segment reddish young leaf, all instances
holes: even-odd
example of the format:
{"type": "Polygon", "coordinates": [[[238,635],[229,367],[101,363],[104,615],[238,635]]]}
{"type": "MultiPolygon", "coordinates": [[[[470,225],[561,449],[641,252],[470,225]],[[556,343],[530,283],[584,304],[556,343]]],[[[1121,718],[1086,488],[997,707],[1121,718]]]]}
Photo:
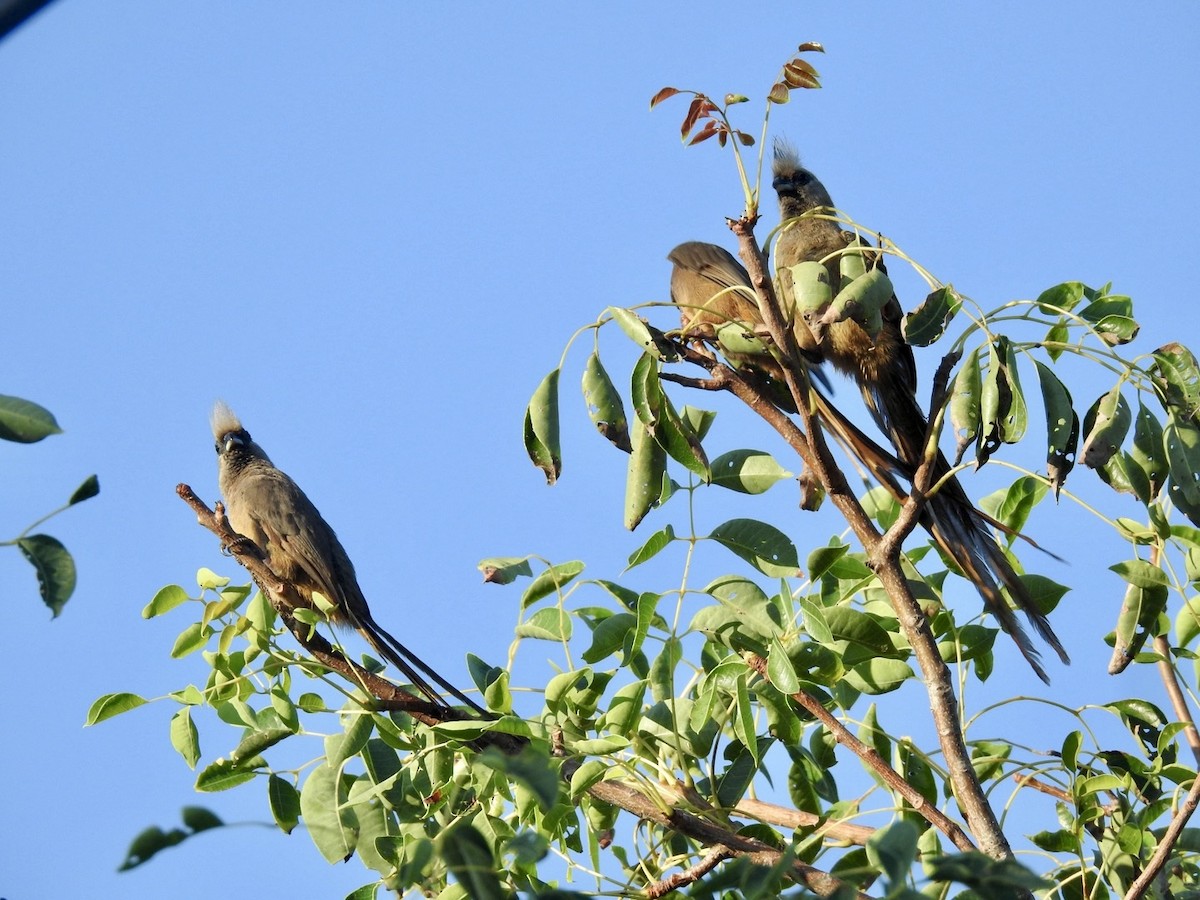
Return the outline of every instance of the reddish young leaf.
{"type": "Polygon", "coordinates": [[[699,119],[704,113],[704,107],[708,99],[702,95],[697,95],[691,103],[681,126],[681,136],[685,139],[699,119]]]}
{"type": "Polygon", "coordinates": [[[651,99],[650,104],[651,110],[659,103],[679,93],[678,89],[671,87],[664,87],[657,92],[651,99]]]}
{"type": "Polygon", "coordinates": [[[702,130],[695,135],[689,143],[689,145],[697,144],[710,138],[720,130],[724,131],[715,120],[710,119],[705,125],[702,130]]]}
{"type": "Polygon", "coordinates": [[[755,139],[751,134],[739,131],[735,131],[735,135],[739,141],[744,146],[753,146],[755,143],[755,139]]]}
{"type": "Polygon", "coordinates": [[[718,133],[718,140],[719,144],[722,148],[726,145],[728,136],[728,132],[725,130],[723,130],[718,133]]]}

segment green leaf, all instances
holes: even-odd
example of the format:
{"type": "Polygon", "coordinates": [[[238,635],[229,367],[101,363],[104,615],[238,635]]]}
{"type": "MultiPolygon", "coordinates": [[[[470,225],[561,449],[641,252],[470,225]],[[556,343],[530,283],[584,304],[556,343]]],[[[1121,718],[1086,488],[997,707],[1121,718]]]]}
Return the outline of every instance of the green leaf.
{"type": "Polygon", "coordinates": [[[178,637],[171,651],[172,658],[182,658],[205,646],[212,633],[212,629],[202,626],[199,622],[190,624],[178,637]]]}
{"type": "Polygon", "coordinates": [[[255,769],[266,766],[266,761],[259,756],[237,762],[225,759],[219,759],[202,770],[196,779],[195,790],[202,792],[219,792],[233,788],[252,780],[256,777],[255,769]]]}
{"type": "Polygon", "coordinates": [[[911,823],[904,821],[896,821],[869,837],[866,844],[867,855],[873,866],[884,872],[890,885],[897,886],[903,885],[916,860],[919,832],[911,823]]]}
{"type": "Polygon", "coordinates": [[[656,358],[661,358],[662,354],[652,333],[643,319],[628,309],[617,307],[609,307],[604,311],[611,316],[625,334],[646,353],[656,358]]]}
{"type": "Polygon", "coordinates": [[[325,763],[312,770],[300,791],[300,810],[310,836],[317,848],[328,862],[335,863],[348,859],[357,842],[357,818],[348,803],[348,792],[337,770],[325,763]]]}
{"type": "Polygon", "coordinates": [[[1166,574],[1156,566],[1141,560],[1132,560],[1110,567],[1129,583],[1125,593],[1115,628],[1113,651],[1108,668],[1109,674],[1117,674],[1123,671],[1143,648],[1147,640],[1157,632],[1158,619],[1165,612],[1169,592],[1166,574]]]}
{"type": "Polygon", "coordinates": [[[883,327],[882,310],[894,295],[894,287],[883,268],[872,268],[840,289],[835,296],[828,311],[820,318],[827,322],[849,319],[859,323],[870,336],[878,335],[883,327]]]}
{"type": "Polygon", "coordinates": [[[236,765],[242,765],[252,769],[247,760],[261,760],[260,753],[292,736],[293,732],[290,728],[275,725],[261,728],[254,727],[247,731],[230,755],[231,762],[236,765]]]}
{"type": "Polygon", "coordinates": [[[757,754],[758,747],[755,731],[755,707],[750,701],[747,683],[747,674],[744,670],[735,680],[735,696],[736,700],[732,724],[735,737],[754,755],[754,761],[757,766],[759,761],[757,754]]]}
{"type": "Polygon", "coordinates": [[[1128,343],[1135,338],[1139,330],[1138,323],[1132,318],[1132,302],[1129,297],[1117,295],[1106,295],[1098,298],[1079,311],[1080,318],[1091,324],[1103,342],[1111,346],[1128,343]]]}
{"type": "Polygon", "coordinates": [[[6,395],[0,395],[0,439],[22,443],[35,443],[50,435],[63,433],[51,412],[31,401],[6,395]]]}
{"type": "Polygon", "coordinates": [[[505,584],[513,582],[519,577],[532,577],[532,572],[529,562],[529,557],[497,557],[481,560],[476,566],[482,572],[484,583],[505,584]]]}
{"type": "Polygon", "coordinates": [[[1005,443],[1016,443],[1023,437],[1027,429],[1028,421],[1027,407],[1020,384],[1014,347],[1006,337],[1000,336],[998,344],[998,350],[1010,394],[1010,402],[1006,413],[1000,419],[1000,440],[1005,443]]]}
{"type": "Polygon", "coordinates": [[[1019,532],[1023,529],[1033,509],[1045,496],[1048,489],[1046,484],[1039,479],[1029,476],[1023,476],[1015,481],[1007,488],[992,494],[982,500],[979,506],[987,513],[1012,530],[1019,532]]]}
{"type": "Polygon", "coordinates": [[[711,481],[711,470],[705,453],[699,439],[681,417],[663,390],[657,361],[647,354],[637,362],[631,380],[632,401],[638,418],[670,456],[706,482],[711,481]]]}
{"type": "Polygon", "coordinates": [[[1171,415],[1164,429],[1163,438],[1170,475],[1173,486],[1192,506],[1200,504],[1200,440],[1200,429],[1191,423],[1171,415]]]}
{"type": "Polygon", "coordinates": [[[183,707],[176,712],[172,718],[170,726],[170,740],[173,747],[183,757],[189,768],[194,770],[201,754],[198,739],[198,731],[191,717],[191,707],[183,707]]]}
{"type": "Polygon", "coordinates": [[[1196,424],[1200,421],[1200,368],[1195,357],[1187,347],[1173,341],[1153,352],[1159,392],[1168,411],[1177,412],[1180,419],[1196,424]]]}
{"type": "Polygon", "coordinates": [[[1036,300],[1040,311],[1045,314],[1053,315],[1072,311],[1084,295],[1085,286],[1080,282],[1066,282],[1043,291],[1036,300]]]}
{"type": "Polygon", "coordinates": [[[948,285],[937,289],[930,293],[918,307],[907,314],[902,323],[902,332],[906,342],[914,346],[926,347],[932,344],[942,337],[954,315],[961,308],[962,300],[952,286],[948,285]]]}
{"type": "Polygon", "coordinates": [[[145,829],[135,837],[127,851],[126,857],[118,871],[128,871],[144,863],[161,851],[177,845],[188,837],[187,833],[179,829],[173,829],[167,833],[155,825],[145,829]]]}
{"type": "Polygon", "coordinates": [[[778,482],[782,480],[794,477],[793,473],[785,469],[771,456],[765,452],[748,449],[741,449],[724,453],[712,461],[712,483],[731,490],[747,494],[761,494],[778,482]]]}
{"type": "Polygon", "coordinates": [[[846,671],[844,679],[848,684],[864,694],[877,695],[893,691],[902,686],[905,681],[915,678],[915,674],[907,664],[901,660],[884,658],[876,658],[859,664],[846,671]]]}
{"type": "Polygon", "coordinates": [[[773,526],[756,520],[746,519],[732,519],[716,527],[710,536],[764,574],[773,577],[797,577],[801,576],[797,550],[789,538],[773,526]]]}
{"type": "Polygon", "coordinates": [[[1144,473],[1149,486],[1148,494],[1151,498],[1157,496],[1166,480],[1169,470],[1164,443],[1164,428],[1152,411],[1144,404],[1139,396],[1138,409],[1134,417],[1134,435],[1130,458],[1144,473]]]}
{"type": "Polygon", "coordinates": [[[561,453],[558,399],[558,383],[560,370],[556,368],[546,376],[535,391],[526,410],[524,426],[524,440],[526,451],[533,463],[544,472],[548,484],[554,485],[561,473],[561,453]]]}
{"type": "Polygon", "coordinates": [[[50,609],[53,617],[57,617],[75,589],[76,581],[76,568],[73,558],[60,541],[48,535],[38,534],[19,538],[16,542],[21,552],[36,570],[42,600],[50,609]]]}
{"type": "Polygon", "coordinates": [[[136,694],[130,693],[114,693],[101,696],[90,707],[85,720],[85,726],[90,726],[143,705],[148,701],[136,694]]]}
{"type": "Polygon", "coordinates": [[[289,834],[293,831],[299,822],[300,810],[300,794],[291,782],[275,774],[271,774],[268,779],[268,791],[269,805],[275,822],[284,833],[289,834]]]}
{"type": "Polygon", "coordinates": [[[798,692],[801,687],[799,678],[786,650],[777,637],[772,639],[770,652],[767,662],[767,674],[772,685],[782,693],[790,695],[798,692]]]}
{"type": "Polygon", "coordinates": [[[626,485],[624,526],[633,531],[649,512],[663,500],[663,484],[666,472],[666,452],[649,431],[648,427],[640,422],[634,422],[631,434],[632,440],[632,451],[629,459],[626,485]]]}
{"type": "Polygon", "coordinates": [[[516,637],[556,641],[560,642],[570,640],[573,632],[572,620],[569,613],[556,607],[549,607],[537,611],[524,622],[516,626],[515,633],[516,637]]]}
{"type": "Polygon", "coordinates": [[[1050,368],[1039,361],[1035,361],[1042,393],[1048,437],[1047,471],[1057,499],[1061,488],[1074,465],[1079,435],[1079,418],[1073,407],[1073,403],[1070,393],[1050,368]]]}
{"type": "Polygon", "coordinates": [[[601,362],[598,353],[593,351],[586,362],[583,377],[582,389],[589,416],[601,435],[621,450],[631,452],[628,424],[621,397],[601,362]]]}
{"type": "Polygon", "coordinates": [[[555,766],[545,753],[532,746],[526,746],[516,755],[505,753],[494,747],[488,747],[477,758],[482,763],[513,778],[529,789],[543,812],[549,812],[557,801],[561,783],[555,766]]]}
{"type": "Polygon", "coordinates": [[[225,824],[221,818],[207,808],[195,806],[185,806],[181,812],[183,824],[195,834],[214,828],[221,827],[225,824]]]}
{"type": "Polygon", "coordinates": [[[635,629],[637,625],[637,618],[629,613],[617,613],[605,619],[597,625],[594,631],[592,645],[582,654],[582,659],[590,664],[604,659],[622,647],[626,634],[635,629]]]}
{"type": "Polygon", "coordinates": [[[1096,400],[1085,415],[1083,429],[1084,437],[1080,457],[1085,466],[1095,469],[1104,466],[1119,449],[1125,438],[1132,423],[1132,413],[1122,394],[1119,383],[1108,392],[1096,400]]]}
{"type": "MultiPolygon", "coordinates": [[[[371,715],[351,706],[340,718],[346,723],[344,732],[327,735],[324,742],[326,757],[326,764],[340,771],[345,761],[358,754],[365,746],[374,731],[374,723],[371,715]]],[[[250,752],[258,753],[279,741],[273,739],[268,743],[257,744],[252,747],[250,752]]],[[[274,738],[275,729],[264,733],[274,738]]],[[[239,745],[239,755],[243,752],[239,745]]]]}
{"type": "Polygon", "coordinates": [[[589,789],[604,778],[608,768],[604,763],[598,760],[588,760],[578,767],[571,777],[570,782],[570,794],[572,801],[576,800],[589,789]]]}
{"type": "Polygon", "coordinates": [[[497,866],[492,848],[478,830],[464,821],[460,821],[452,827],[444,830],[436,838],[437,854],[463,889],[466,896],[476,900],[509,900],[511,894],[503,888],[496,873],[497,866]]]}
{"type": "Polygon", "coordinates": [[[651,559],[675,539],[675,533],[672,526],[668,524],[662,529],[655,533],[639,548],[629,556],[627,568],[633,568],[651,559]]]}
{"type": "Polygon", "coordinates": [[[190,599],[186,591],[180,585],[169,585],[160,589],[142,611],[142,617],[147,619],[161,615],[175,608],[190,599]]]}
{"type": "Polygon", "coordinates": [[[987,344],[988,356],[987,374],[982,379],[980,391],[980,419],[977,437],[977,465],[982,466],[999,447],[1001,442],[1001,423],[1011,407],[1012,395],[996,344],[987,344]]]}
{"type": "Polygon", "coordinates": [[[781,267],[778,272],[780,300],[786,319],[802,320],[806,313],[818,313],[824,310],[833,300],[833,290],[828,269],[824,264],[816,261],[805,261],[795,265],[781,267]]]}
{"type": "Polygon", "coordinates": [[[633,733],[641,716],[645,698],[647,682],[644,678],[623,687],[616,692],[601,722],[601,727],[610,730],[616,735],[627,737],[633,733]]]}
{"type": "Polygon", "coordinates": [[[982,376],[978,347],[964,361],[957,372],[951,393],[949,412],[957,446],[956,460],[960,460],[966,448],[978,436],[981,423],[982,376]]]}
{"type": "Polygon", "coordinates": [[[97,475],[92,474],[73,492],[68,501],[68,505],[74,505],[87,500],[98,495],[100,491],[99,481],[97,475]]]}
{"type": "Polygon", "coordinates": [[[550,566],[538,575],[522,595],[521,607],[522,611],[547,596],[558,593],[584,570],[584,563],[577,560],[550,566]]]}
{"type": "Polygon", "coordinates": [[[1200,597],[1192,596],[1181,608],[1175,619],[1174,626],[1176,637],[1176,645],[1181,648],[1187,648],[1200,634],[1200,597]]]}

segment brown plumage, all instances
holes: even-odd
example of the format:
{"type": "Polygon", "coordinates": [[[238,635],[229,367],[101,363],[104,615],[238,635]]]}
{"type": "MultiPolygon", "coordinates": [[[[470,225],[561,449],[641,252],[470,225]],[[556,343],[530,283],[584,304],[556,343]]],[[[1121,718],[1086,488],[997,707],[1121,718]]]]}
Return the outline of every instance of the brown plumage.
{"type": "MultiPolygon", "coordinates": [[[[787,299],[781,298],[786,313],[794,315],[793,327],[807,363],[827,359],[857,382],[876,421],[895,446],[898,458],[879,446],[848,420],[819,389],[814,392],[816,413],[826,428],[900,500],[907,496],[898,479],[910,480],[923,456],[927,421],[915,398],[916,370],[912,351],[898,330],[902,312],[894,296],[883,311],[884,329],[872,339],[857,323],[848,320],[828,326],[817,340],[787,299]]],[[[1047,679],[1038,654],[997,587],[997,579],[1006,586],[1037,630],[1067,663],[1064,650],[988,529],[988,521],[973,505],[957,480],[950,480],[930,499],[921,523],[975,585],[989,607],[1043,680],[1047,679]]],[[[761,319],[747,272],[731,254],[715,245],[689,241],[672,250],[672,298],[680,307],[685,332],[712,340],[714,327],[729,318],[744,323],[749,333],[761,332],[761,319]]],[[[839,253],[848,243],[846,233],[836,223],[806,216],[782,231],[776,251],[776,269],[807,260],[826,260],[836,280],[839,253]]],[[[776,159],[776,181],[785,222],[809,210],[833,206],[825,187],[786,153],[776,159]]],[[[774,382],[783,383],[779,361],[769,357],[727,353],[737,365],[766,373],[774,382]]],[[[950,469],[940,453],[935,463],[935,480],[950,469]]]]}
{"type": "Polygon", "coordinates": [[[396,668],[433,703],[445,707],[445,702],[429,683],[431,679],[460,701],[480,713],[485,712],[375,622],[358,582],[352,563],[336,535],[307,496],[286,473],[279,471],[225,403],[216,403],[211,420],[219,467],[219,482],[231,528],[258,545],[271,569],[294,587],[304,606],[314,608],[313,593],[320,593],[333,607],[330,617],[335,624],[356,629],[381,656],[396,668]]]}

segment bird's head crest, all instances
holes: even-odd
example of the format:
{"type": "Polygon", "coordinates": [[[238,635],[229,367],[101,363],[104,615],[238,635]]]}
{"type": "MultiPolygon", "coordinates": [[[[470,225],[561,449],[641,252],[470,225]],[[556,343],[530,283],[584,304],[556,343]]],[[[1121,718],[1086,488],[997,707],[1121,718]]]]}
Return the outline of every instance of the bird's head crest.
{"type": "Polygon", "coordinates": [[[797,150],[790,142],[781,137],[777,137],[774,142],[773,149],[773,173],[777,176],[786,173],[790,173],[801,168],[801,161],[797,150]]]}
{"type": "Polygon", "coordinates": [[[232,432],[243,430],[243,426],[237,416],[229,406],[223,400],[217,400],[211,413],[210,422],[214,438],[219,441],[223,436],[232,432]]]}

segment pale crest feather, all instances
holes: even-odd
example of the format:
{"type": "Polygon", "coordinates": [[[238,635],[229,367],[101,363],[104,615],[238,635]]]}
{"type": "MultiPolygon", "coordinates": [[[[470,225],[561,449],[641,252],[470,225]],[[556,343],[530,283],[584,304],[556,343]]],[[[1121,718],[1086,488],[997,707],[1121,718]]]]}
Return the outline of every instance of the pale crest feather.
{"type": "Polygon", "coordinates": [[[778,137],[774,140],[773,165],[773,173],[777,176],[781,174],[793,172],[801,167],[799,155],[795,147],[784,138],[778,137]]]}
{"type": "Polygon", "coordinates": [[[242,430],[242,426],[239,419],[229,406],[223,400],[217,400],[214,405],[210,420],[214,437],[219,440],[224,435],[232,431],[242,430]]]}

